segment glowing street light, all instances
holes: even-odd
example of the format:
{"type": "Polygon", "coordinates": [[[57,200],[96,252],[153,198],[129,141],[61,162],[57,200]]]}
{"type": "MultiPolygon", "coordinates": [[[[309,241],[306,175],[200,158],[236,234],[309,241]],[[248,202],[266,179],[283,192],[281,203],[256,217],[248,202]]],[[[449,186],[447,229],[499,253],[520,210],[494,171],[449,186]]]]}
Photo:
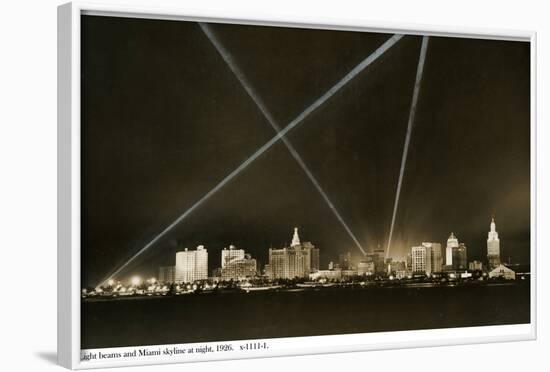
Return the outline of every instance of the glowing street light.
{"type": "Polygon", "coordinates": [[[108,285],[112,287],[114,284],[115,283],[113,279],[111,279],[108,281],[108,285]]]}
{"type": "Polygon", "coordinates": [[[134,286],[138,286],[140,285],[142,281],[140,277],[138,276],[133,276],[131,279],[131,284],[134,286]]]}

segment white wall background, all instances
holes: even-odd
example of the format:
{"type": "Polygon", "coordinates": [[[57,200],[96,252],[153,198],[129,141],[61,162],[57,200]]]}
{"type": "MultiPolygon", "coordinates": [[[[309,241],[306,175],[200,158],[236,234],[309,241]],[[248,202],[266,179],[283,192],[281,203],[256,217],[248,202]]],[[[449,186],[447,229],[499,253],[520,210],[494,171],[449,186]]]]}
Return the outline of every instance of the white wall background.
{"type": "MultiPolygon", "coordinates": [[[[56,44],[56,7],[61,2],[52,0],[10,1],[2,2],[0,17],[0,298],[0,371],[37,371],[59,369],[54,363],[56,356],[56,44]],[[47,287],[50,293],[22,292],[20,288],[47,287]]],[[[138,367],[140,371],[156,370],[173,371],[192,368],[197,371],[292,370],[301,368],[322,371],[342,369],[363,370],[451,371],[482,370],[523,371],[540,370],[550,347],[548,273],[542,270],[542,263],[550,262],[548,235],[543,235],[548,226],[549,199],[548,186],[550,152],[545,145],[549,143],[550,61],[550,11],[545,1],[471,0],[399,0],[357,1],[255,0],[152,1],[148,3],[206,9],[222,9],[230,13],[300,15],[352,19],[485,28],[534,30],[538,32],[538,176],[538,256],[539,268],[538,289],[539,339],[532,342],[415,349],[221,362],[210,362],[184,366],[138,367]]]]}

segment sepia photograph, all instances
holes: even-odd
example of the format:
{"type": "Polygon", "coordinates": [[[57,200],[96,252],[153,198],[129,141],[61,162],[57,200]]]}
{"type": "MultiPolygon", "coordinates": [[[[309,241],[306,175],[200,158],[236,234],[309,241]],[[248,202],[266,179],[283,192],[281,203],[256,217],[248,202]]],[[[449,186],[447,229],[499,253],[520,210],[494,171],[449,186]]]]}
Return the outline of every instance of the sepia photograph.
{"type": "Polygon", "coordinates": [[[532,204],[531,113],[531,42],[525,41],[440,35],[388,33],[277,25],[261,25],[83,14],[80,19],[80,182],[80,344],[81,350],[160,345],[508,325],[531,323],[532,204]]]}

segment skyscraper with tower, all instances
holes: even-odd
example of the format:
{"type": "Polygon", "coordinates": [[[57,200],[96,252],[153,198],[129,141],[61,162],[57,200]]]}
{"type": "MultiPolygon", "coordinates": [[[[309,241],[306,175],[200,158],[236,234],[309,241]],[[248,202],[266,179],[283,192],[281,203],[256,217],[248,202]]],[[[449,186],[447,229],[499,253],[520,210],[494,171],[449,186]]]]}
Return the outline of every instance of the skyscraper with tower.
{"type": "Polygon", "coordinates": [[[319,249],[309,242],[301,242],[298,233],[298,228],[295,227],[292,240],[291,246],[280,249],[269,248],[269,257],[270,277],[274,279],[282,278],[287,279],[300,278],[307,277],[311,272],[319,269],[319,249]]]}
{"type": "Polygon", "coordinates": [[[490,269],[495,268],[501,264],[500,255],[500,241],[498,236],[498,232],[496,230],[496,225],[493,216],[490,226],[490,231],[488,232],[487,247],[487,253],[488,265],[490,269]]]}
{"type": "Polygon", "coordinates": [[[446,252],[446,258],[445,265],[449,267],[453,267],[453,248],[457,248],[459,245],[458,240],[454,234],[452,231],[447,241],[446,252]]]}

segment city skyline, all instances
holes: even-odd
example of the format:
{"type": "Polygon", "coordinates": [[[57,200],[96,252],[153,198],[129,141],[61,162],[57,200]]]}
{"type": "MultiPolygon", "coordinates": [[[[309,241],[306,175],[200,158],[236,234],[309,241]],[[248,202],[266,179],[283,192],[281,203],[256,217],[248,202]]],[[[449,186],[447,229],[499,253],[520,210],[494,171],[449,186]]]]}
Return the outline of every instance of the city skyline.
{"type": "MultiPolygon", "coordinates": [[[[198,24],[192,23],[89,16],[83,19],[83,188],[82,283],[96,283],[123,264],[266,141],[273,137],[273,131],[198,24]],[[123,69],[102,70],[101,65],[122,57],[132,61],[123,69]]],[[[515,261],[529,262],[530,227],[529,150],[529,46],[520,42],[431,37],[392,241],[391,256],[403,257],[411,246],[425,241],[443,242],[453,230],[467,246],[469,255],[483,258],[487,214],[499,216],[502,257],[512,256],[515,261]]],[[[373,249],[387,242],[422,37],[405,36],[287,136],[362,246],[373,249]]],[[[129,273],[153,261],[156,267],[167,263],[177,249],[177,239],[189,248],[202,244],[214,252],[231,243],[246,250],[261,262],[266,262],[265,247],[285,244],[288,226],[298,226],[323,251],[321,263],[344,252],[360,253],[355,244],[282,143],[277,143],[246,169],[128,267],[129,273]]],[[[209,24],[210,28],[229,51],[279,123],[288,122],[393,36],[382,34],[209,24]]]]}
{"type": "Polygon", "coordinates": [[[526,324],[532,322],[534,273],[531,273],[531,76],[531,46],[530,42],[461,37],[230,24],[85,14],[80,17],[80,222],[80,256],[80,343],[82,349],[215,342],[367,333],[526,324]]]}
{"type": "MultiPolygon", "coordinates": [[[[298,227],[294,227],[290,244],[285,244],[278,247],[269,246],[269,259],[265,262],[261,262],[243,249],[232,244],[221,249],[219,253],[220,259],[220,265],[215,264],[216,259],[209,259],[207,248],[201,244],[197,245],[196,249],[180,246],[176,251],[173,264],[156,268],[149,268],[149,272],[158,272],[157,280],[161,282],[190,282],[215,278],[234,279],[249,277],[292,278],[303,278],[318,271],[322,272],[333,269],[354,271],[356,275],[360,275],[362,264],[372,262],[372,254],[380,256],[381,263],[374,263],[373,269],[365,269],[367,273],[374,274],[380,271],[390,271],[388,266],[405,264],[403,269],[411,274],[423,272],[429,276],[433,273],[471,271],[478,265],[487,271],[491,271],[502,263],[520,264],[526,265],[522,262],[502,260],[499,249],[495,253],[494,240],[499,241],[496,229],[495,217],[493,215],[489,226],[488,236],[484,257],[472,256],[467,253],[467,246],[452,231],[445,246],[440,242],[432,241],[425,241],[411,247],[408,254],[404,257],[387,257],[383,248],[369,250],[366,254],[359,257],[351,255],[350,251],[342,253],[337,256],[325,257],[326,266],[320,265],[320,259],[323,255],[322,250],[311,243],[300,238],[298,227]],[[305,258],[309,262],[301,269],[292,269],[293,276],[285,268],[273,269],[274,262],[271,256],[272,252],[286,255],[288,250],[308,250],[305,258]],[[204,254],[202,260],[202,268],[199,274],[195,273],[198,254],[204,254]],[[247,272],[246,276],[230,275],[235,272],[247,272]],[[223,269],[233,263],[239,265],[230,268],[225,273],[223,269]],[[180,256],[191,257],[182,264],[180,256]],[[342,260],[347,262],[348,267],[342,267],[342,260]],[[162,280],[171,275],[172,280],[162,280]],[[181,272],[184,268],[189,272],[185,274],[181,272]],[[313,259],[311,252],[316,252],[313,259]],[[187,261],[191,261],[190,269],[187,261]]],[[[121,281],[130,281],[137,276],[135,272],[123,275],[118,278],[127,278],[121,281]]],[[[151,275],[142,273],[141,277],[151,277],[151,275]]],[[[214,250],[216,256],[218,251],[214,250]]]]}
{"type": "MultiPolygon", "coordinates": [[[[468,253],[461,265],[453,264],[453,259],[456,260],[454,249],[464,249],[468,246],[452,231],[446,240],[438,241],[428,238],[407,248],[407,252],[402,256],[391,255],[387,258],[383,246],[367,247],[366,255],[354,253],[352,249],[335,254],[327,253],[318,246],[312,245],[310,241],[305,241],[306,245],[316,248],[318,264],[315,266],[320,270],[331,269],[331,264],[339,262],[341,256],[348,255],[356,271],[361,262],[369,255],[380,251],[384,260],[389,259],[396,263],[406,263],[410,261],[411,255],[415,248],[427,247],[431,250],[433,245],[438,247],[438,257],[440,257],[442,271],[449,270],[468,270],[472,262],[479,262],[489,269],[493,269],[501,263],[508,263],[529,265],[529,262],[517,260],[510,255],[501,255],[499,234],[496,230],[495,216],[492,214],[489,230],[485,232],[487,239],[481,243],[475,242],[474,246],[482,243],[483,247],[475,255],[468,253]],[[495,256],[495,238],[498,241],[495,256]]],[[[146,277],[161,277],[166,274],[160,274],[165,270],[173,270],[174,279],[177,275],[176,271],[177,259],[178,254],[191,254],[198,251],[209,251],[221,257],[220,265],[215,264],[216,260],[206,260],[206,270],[196,279],[204,279],[215,277],[214,271],[221,269],[233,259],[242,259],[246,256],[254,260],[254,265],[258,274],[262,273],[266,265],[270,263],[269,253],[266,260],[262,260],[245,252],[245,249],[232,243],[224,244],[222,248],[214,246],[207,247],[203,244],[199,243],[194,246],[188,246],[181,240],[176,239],[173,262],[155,267],[145,264],[139,273],[130,271],[122,273],[118,278],[126,278],[122,281],[131,281],[137,274],[146,277]]],[[[294,227],[292,237],[286,240],[292,242],[276,245],[272,244],[264,251],[288,249],[301,244],[298,233],[299,227],[294,227]]],[[[414,263],[412,263],[412,272],[414,272],[414,263]]],[[[434,254],[432,249],[432,258],[434,254]]]]}

